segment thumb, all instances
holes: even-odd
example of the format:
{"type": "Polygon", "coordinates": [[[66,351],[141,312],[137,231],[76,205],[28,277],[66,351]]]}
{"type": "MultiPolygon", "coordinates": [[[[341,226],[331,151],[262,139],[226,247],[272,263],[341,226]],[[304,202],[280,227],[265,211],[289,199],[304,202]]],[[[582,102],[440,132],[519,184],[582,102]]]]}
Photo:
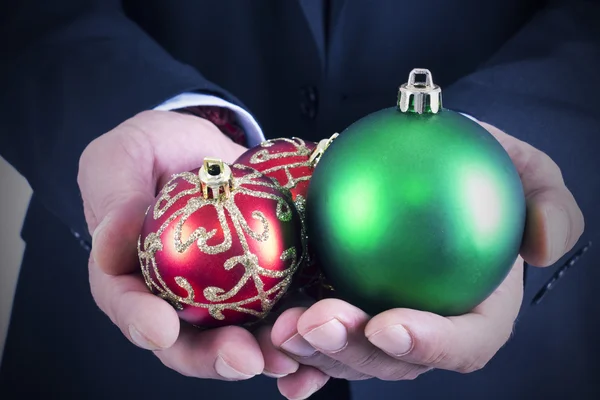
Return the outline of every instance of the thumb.
{"type": "Polygon", "coordinates": [[[78,180],[84,203],[89,230],[92,236],[92,248],[91,255],[98,266],[106,273],[114,275],[132,272],[137,268],[136,253],[138,236],[144,219],[146,210],[154,198],[155,185],[153,169],[153,149],[142,133],[126,126],[120,126],[95,140],[85,149],[80,159],[78,180]]]}
{"type": "Polygon", "coordinates": [[[431,313],[408,309],[394,309],[386,311],[372,318],[365,327],[365,334],[370,342],[393,357],[408,363],[466,373],[481,369],[510,338],[520,307],[523,294],[522,276],[523,270],[523,259],[519,257],[508,275],[500,287],[470,313],[447,318],[431,313]]]}
{"type": "Polygon", "coordinates": [[[200,118],[171,112],[152,111],[141,113],[90,143],[80,158],[78,181],[84,202],[89,229],[92,236],[92,256],[97,264],[104,272],[112,275],[129,273],[137,270],[137,243],[146,212],[160,188],[171,174],[198,168],[205,156],[222,157],[227,163],[236,159],[245,149],[231,141],[209,122],[200,118]]]}

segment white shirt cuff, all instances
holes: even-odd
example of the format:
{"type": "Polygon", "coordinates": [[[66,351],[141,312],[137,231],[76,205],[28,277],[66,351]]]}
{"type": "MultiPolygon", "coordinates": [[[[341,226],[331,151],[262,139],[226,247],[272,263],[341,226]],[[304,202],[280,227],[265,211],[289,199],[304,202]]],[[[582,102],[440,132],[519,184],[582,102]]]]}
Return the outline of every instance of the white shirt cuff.
{"type": "Polygon", "coordinates": [[[235,112],[237,117],[237,121],[244,131],[246,136],[249,147],[253,147],[259,144],[265,140],[263,132],[261,128],[252,115],[242,108],[234,104],[228,102],[216,96],[204,94],[186,92],[166,101],[153,109],[157,110],[168,111],[196,106],[214,106],[228,108],[235,112]]]}

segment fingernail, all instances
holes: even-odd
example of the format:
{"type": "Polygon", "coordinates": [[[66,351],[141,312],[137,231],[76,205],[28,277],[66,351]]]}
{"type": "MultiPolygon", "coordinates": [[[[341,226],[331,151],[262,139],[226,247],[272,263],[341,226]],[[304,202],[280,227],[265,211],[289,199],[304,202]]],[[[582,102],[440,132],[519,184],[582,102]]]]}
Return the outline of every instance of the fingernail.
{"type": "Polygon", "coordinates": [[[129,325],[128,329],[131,340],[138,346],[145,349],[150,350],[159,350],[162,348],[157,345],[150,340],[144,335],[133,325],[129,325]]]}
{"type": "Polygon", "coordinates": [[[345,348],[348,342],[348,336],[346,327],[337,319],[332,319],[332,320],[314,329],[303,335],[304,339],[310,343],[314,347],[329,352],[338,352],[345,348]]]}
{"type": "Polygon", "coordinates": [[[318,351],[308,343],[300,334],[297,333],[294,335],[280,346],[284,350],[289,353],[293,354],[300,357],[309,357],[318,351]]]}
{"type": "Polygon", "coordinates": [[[565,210],[561,208],[551,206],[546,209],[546,216],[548,223],[548,235],[550,242],[550,254],[553,260],[557,260],[562,256],[566,249],[569,231],[569,220],[565,210]]]}
{"type": "Polygon", "coordinates": [[[244,380],[249,379],[253,377],[253,375],[249,375],[241,372],[234,368],[230,365],[220,356],[218,356],[215,362],[214,368],[219,375],[224,378],[234,380],[244,380]]]}
{"type": "Polygon", "coordinates": [[[264,375],[271,378],[281,378],[286,376],[289,374],[277,374],[265,370],[263,371],[263,375],[264,375]]]}
{"type": "Polygon", "coordinates": [[[412,349],[413,343],[412,338],[408,331],[401,325],[392,325],[376,332],[367,338],[368,340],[377,347],[390,354],[397,356],[402,356],[408,354],[412,349]]]}

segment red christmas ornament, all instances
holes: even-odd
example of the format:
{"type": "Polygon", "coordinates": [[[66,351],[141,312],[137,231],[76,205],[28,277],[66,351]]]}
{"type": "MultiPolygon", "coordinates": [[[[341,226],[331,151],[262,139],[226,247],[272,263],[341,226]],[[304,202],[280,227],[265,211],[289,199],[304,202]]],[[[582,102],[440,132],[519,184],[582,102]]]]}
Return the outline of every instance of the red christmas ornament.
{"type": "Polygon", "coordinates": [[[197,170],[174,175],[161,191],[147,212],[138,245],[139,260],[146,283],[152,292],[170,302],[178,311],[180,318],[196,326],[207,328],[229,325],[244,325],[253,323],[265,317],[289,287],[293,276],[304,257],[304,243],[301,233],[301,220],[289,193],[275,182],[253,169],[240,165],[229,166],[219,160],[205,159],[203,167],[197,170]]]}
{"type": "Polygon", "coordinates": [[[237,159],[235,163],[249,166],[269,177],[274,179],[283,187],[290,190],[293,200],[302,202],[306,199],[309,183],[313,170],[311,156],[317,147],[317,143],[307,141],[297,138],[280,138],[267,140],[256,146],[248,150],[237,159]]]}
{"type": "MultiPolygon", "coordinates": [[[[337,132],[329,139],[322,140],[318,143],[303,140],[299,138],[280,138],[267,140],[243,153],[234,163],[250,166],[265,175],[275,180],[283,187],[290,190],[294,202],[302,220],[302,232],[306,240],[306,233],[304,225],[304,215],[305,205],[310,179],[320,157],[328,146],[338,136],[337,132]]],[[[307,259],[294,278],[294,286],[301,288],[313,286],[323,278],[318,266],[307,250],[307,259]]]]}

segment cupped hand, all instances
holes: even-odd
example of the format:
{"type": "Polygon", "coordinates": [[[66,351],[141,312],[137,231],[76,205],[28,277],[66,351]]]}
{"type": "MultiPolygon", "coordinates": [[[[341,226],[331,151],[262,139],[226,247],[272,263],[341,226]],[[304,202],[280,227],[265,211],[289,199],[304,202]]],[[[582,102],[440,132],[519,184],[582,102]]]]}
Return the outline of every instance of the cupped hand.
{"type": "Polygon", "coordinates": [[[159,190],[172,174],[197,168],[206,156],[222,158],[226,162],[233,162],[245,149],[224,136],[212,123],[197,117],[170,112],[150,111],[139,114],[93,141],[81,155],[78,180],[83,200],[86,219],[93,238],[92,252],[89,261],[89,276],[92,294],[97,304],[120,329],[129,340],[141,348],[151,350],[165,365],[186,376],[227,380],[247,379],[263,372],[264,361],[260,347],[252,334],[241,327],[227,327],[203,332],[181,323],[174,309],[165,301],[149,292],[142,277],[136,251],[138,239],[146,210],[159,190]]]}
{"type": "Polygon", "coordinates": [[[279,378],[279,389],[287,398],[305,398],[316,391],[331,377],[351,380],[377,378],[384,380],[401,380],[412,379],[434,368],[469,373],[483,368],[510,337],[523,300],[523,262],[542,267],[551,265],[572,249],[583,232],[584,226],[583,216],[574,198],[565,185],[560,169],[546,154],[488,124],[481,123],[505,148],[519,172],[526,196],[527,216],[524,238],[520,254],[507,278],[487,299],[468,314],[454,317],[444,317],[426,312],[401,308],[389,310],[372,317],[361,310],[339,299],[322,300],[308,308],[292,308],[282,314],[271,330],[271,343],[259,342],[263,348],[271,346],[282,352],[265,358],[265,368],[276,372],[278,359],[285,353],[301,364],[298,372],[279,378]]]}

